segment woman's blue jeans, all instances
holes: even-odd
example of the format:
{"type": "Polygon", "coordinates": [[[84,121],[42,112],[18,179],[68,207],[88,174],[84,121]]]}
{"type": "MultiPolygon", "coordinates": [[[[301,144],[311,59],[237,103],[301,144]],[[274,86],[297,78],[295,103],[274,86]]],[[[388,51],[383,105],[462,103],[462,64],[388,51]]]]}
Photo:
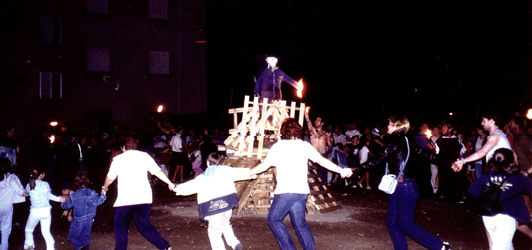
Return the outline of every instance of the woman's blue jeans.
{"type": "Polygon", "coordinates": [[[405,235],[408,236],[420,244],[429,249],[435,249],[440,250],[444,243],[438,238],[425,230],[414,223],[414,216],[419,195],[419,190],[415,181],[411,178],[407,178],[397,185],[395,192],[391,195],[389,203],[387,218],[387,226],[392,239],[395,250],[408,249],[407,243],[405,235]]]}
{"type": "Polygon", "coordinates": [[[292,225],[299,240],[303,248],[307,250],[315,250],[315,245],[314,238],[305,218],[306,202],[308,194],[303,194],[288,193],[284,194],[276,194],[274,197],[273,202],[270,208],[268,216],[268,223],[279,245],[282,250],[291,250],[296,248],[287,228],[283,223],[283,219],[289,214],[292,225]]]}

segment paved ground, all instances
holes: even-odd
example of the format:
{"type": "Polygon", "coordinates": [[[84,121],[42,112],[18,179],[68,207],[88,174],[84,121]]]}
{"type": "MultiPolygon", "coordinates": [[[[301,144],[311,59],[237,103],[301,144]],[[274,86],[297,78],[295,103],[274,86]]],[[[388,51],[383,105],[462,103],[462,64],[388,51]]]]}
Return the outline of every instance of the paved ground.
{"type": "MultiPolygon", "coordinates": [[[[346,189],[334,186],[332,189],[342,208],[328,213],[307,216],[310,226],[315,238],[318,249],[393,249],[385,224],[388,195],[376,190],[346,189]]],[[[429,231],[437,235],[443,240],[451,242],[454,249],[488,249],[487,242],[481,220],[473,214],[471,202],[453,206],[439,202],[436,197],[422,197],[419,202],[415,221],[429,231]]],[[[152,222],[176,249],[210,249],[206,228],[201,226],[197,214],[195,196],[185,197],[176,197],[163,187],[156,187],[152,214],[152,222]]],[[[265,215],[251,216],[235,215],[232,220],[234,231],[246,249],[279,249],[267,224],[265,215]]],[[[91,249],[114,249],[112,194],[108,201],[100,207],[93,228],[91,249]]],[[[57,203],[54,203],[52,229],[57,249],[73,249],[67,239],[69,221],[60,218],[61,211],[57,203]]],[[[156,249],[140,235],[132,222],[129,239],[129,249],[156,249]]],[[[11,243],[12,249],[22,249],[23,241],[23,228],[17,227],[12,231],[11,243]]],[[[515,249],[532,249],[532,241],[517,231],[514,241],[515,249]]],[[[38,227],[34,233],[36,241],[37,249],[44,249],[44,243],[38,227]]],[[[425,249],[418,244],[409,240],[409,249],[425,249]]]]}

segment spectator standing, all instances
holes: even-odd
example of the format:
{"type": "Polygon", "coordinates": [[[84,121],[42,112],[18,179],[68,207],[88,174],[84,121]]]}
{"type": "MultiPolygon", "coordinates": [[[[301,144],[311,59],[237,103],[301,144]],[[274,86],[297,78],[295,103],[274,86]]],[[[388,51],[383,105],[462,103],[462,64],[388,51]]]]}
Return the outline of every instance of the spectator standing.
{"type": "MultiPolygon", "coordinates": [[[[438,190],[439,186],[439,178],[438,167],[435,162],[436,161],[431,161],[430,165],[431,175],[431,185],[433,189],[433,193],[436,194],[438,190]]],[[[437,141],[441,136],[441,130],[439,126],[434,126],[432,130],[432,135],[430,139],[435,146],[435,152],[438,154],[439,150],[436,143],[437,141]]]]}
{"type": "MultiPolygon", "coordinates": [[[[305,112],[305,118],[307,122],[308,129],[309,129],[311,134],[310,139],[311,144],[322,156],[326,158],[330,158],[331,152],[333,147],[332,142],[333,141],[329,133],[323,130],[324,123],[321,117],[316,118],[313,124],[309,117],[309,113],[308,108],[305,112]]],[[[319,175],[324,183],[327,183],[328,175],[328,170],[322,165],[318,164],[314,164],[319,175]]]]}
{"type": "Polygon", "coordinates": [[[452,134],[452,126],[444,122],[441,127],[441,132],[442,136],[437,140],[437,143],[439,150],[436,161],[436,165],[438,166],[439,184],[439,193],[449,204],[454,205],[462,202],[462,190],[464,190],[466,186],[466,179],[465,175],[466,169],[458,172],[454,172],[451,167],[454,161],[460,156],[460,152],[462,147],[457,137],[452,134]]]}
{"type": "Polygon", "coordinates": [[[334,142],[335,146],[337,143],[341,143],[343,145],[345,145],[347,143],[346,139],[346,135],[342,132],[341,128],[337,125],[336,127],[335,125],[334,131],[332,134],[332,138],[334,142]]]}
{"type": "Polygon", "coordinates": [[[415,153],[412,158],[414,165],[416,169],[413,174],[417,184],[419,185],[420,193],[423,195],[429,194],[431,189],[431,183],[430,185],[431,175],[430,171],[431,157],[435,154],[436,146],[432,142],[430,138],[426,134],[429,129],[428,123],[421,123],[418,133],[415,136],[415,148],[414,146],[415,153]]]}
{"type": "Polygon", "coordinates": [[[0,157],[7,158],[10,160],[12,166],[16,165],[17,163],[17,154],[19,153],[20,149],[19,143],[17,139],[15,137],[15,128],[9,128],[5,130],[5,135],[0,136],[0,157]]]}
{"type": "MultiPolygon", "coordinates": [[[[520,171],[522,172],[531,179],[532,175],[532,142],[529,136],[523,131],[526,126],[526,119],[522,116],[514,116],[509,123],[509,127],[511,131],[514,136],[512,147],[517,156],[518,165],[520,166],[520,171]]],[[[532,214],[532,200],[531,195],[523,194],[523,198],[527,207],[528,211],[532,214]]]]}
{"type": "Polygon", "coordinates": [[[179,171],[180,182],[184,182],[184,177],[185,169],[184,169],[188,162],[188,157],[186,151],[186,146],[183,142],[182,133],[183,135],[183,128],[176,128],[175,131],[175,135],[171,138],[170,143],[171,148],[172,152],[172,162],[171,164],[172,168],[170,172],[172,182],[176,181],[177,174],[179,171]]]}
{"type": "Polygon", "coordinates": [[[114,204],[115,210],[114,223],[114,227],[116,246],[116,250],[127,250],[128,234],[129,225],[132,219],[143,236],[159,249],[171,249],[170,244],[163,238],[155,227],[149,222],[152,199],[152,190],[148,178],[148,173],[154,175],[164,182],[168,184],[168,188],[172,191],[175,186],[164,173],[149,154],[136,150],[139,142],[138,138],[131,136],[125,136],[120,139],[120,143],[123,153],[114,157],[101,190],[101,194],[106,194],[109,187],[116,179],[119,179],[117,186],[117,197],[114,204]]]}

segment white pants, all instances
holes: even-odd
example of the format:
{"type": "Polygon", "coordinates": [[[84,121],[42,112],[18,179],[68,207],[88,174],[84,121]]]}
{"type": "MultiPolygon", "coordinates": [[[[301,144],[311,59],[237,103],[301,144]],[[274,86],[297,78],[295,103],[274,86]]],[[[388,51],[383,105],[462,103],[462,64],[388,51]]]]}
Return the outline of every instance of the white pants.
{"type": "Polygon", "coordinates": [[[208,222],[208,234],[212,250],[226,249],[222,236],[224,237],[228,245],[234,249],[240,242],[236,237],[231,226],[230,221],[232,214],[232,209],[218,214],[204,217],[208,222]]]}
{"type": "Polygon", "coordinates": [[[12,203],[5,202],[1,202],[0,207],[0,225],[1,237],[0,250],[7,250],[8,248],[8,242],[9,238],[12,228],[13,205],[12,203]]]}
{"type": "Polygon", "coordinates": [[[41,226],[41,231],[46,243],[47,250],[53,250],[55,241],[50,232],[51,220],[51,207],[47,207],[45,208],[36,208],[30,209],[30,213],[26,224],[25,231],[25,237],[24,248],[27,248],[29,246],[33,246],[35,247],[33,235],[33,232],[39,221],[41,226]]]}
{"type": "Polygon", "coordinates": [[[482,216],[483,221],[491,242],[491,249],[496,250],[513,250],[514,248],[512,242],[514,234],[516,230],[516,220],[512,217],[508,215],[504,214],[497,214],[493,216],[482,216]]]}
{"type": "Polygon", "coordinates": [[[437,187],[436,182],[438,174],[438,167],[436,165],[432,164],[430,164],[431,176],[431,183],[433,190],[434,193],[436,193],[438,189],[438,185],[437,187]]]}

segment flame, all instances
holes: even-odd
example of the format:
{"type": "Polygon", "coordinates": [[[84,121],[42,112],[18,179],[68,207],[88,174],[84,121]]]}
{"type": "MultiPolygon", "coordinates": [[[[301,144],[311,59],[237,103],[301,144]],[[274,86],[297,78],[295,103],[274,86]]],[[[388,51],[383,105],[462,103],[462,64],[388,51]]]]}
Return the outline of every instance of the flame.
{"type": "Polygon", "coordinates": [[[296,86],[297,92],[297,96],[300,98],[302,98],[302,91],[304,88],[304,86],[301,78],[297,84],[297,88],[296,86]]]}
{"type": "Polygon", "coordinates": [[[164,106],[163,105],[159,105],[157,108],[157,112],[160,113],[164,110],[164,106]]]}
{"type": "Polygon", "coordinates": [[[305,110],[305,112],[307,112],[308,113],[310,109],[310,106],[307,106],[305,110]]]}
{"type": "Polygon", "coordinates": [[[427,129],[427,132],[426,130],[425,135],[428,136],[426,137],[430,139],[432,137],[432,133],[431,130],[427,129]]]}
{"type": "Polygon", "coordinates": [[[532,119],[532,109],[528,109],[526,117],[529,119],[532,119]]]}
{"type": "Polygon", "coordinates": [[[51,144],[53,144],[55,141],[55,135],[52,134],[49,138],[48,136],[48,138],[51,144]]]}
{"type": "Polygon", "coordinates": [[[59,123],[56,121],[51,121],[50,124],[50,126],[54,127],[58,125],[59,123]]]}

